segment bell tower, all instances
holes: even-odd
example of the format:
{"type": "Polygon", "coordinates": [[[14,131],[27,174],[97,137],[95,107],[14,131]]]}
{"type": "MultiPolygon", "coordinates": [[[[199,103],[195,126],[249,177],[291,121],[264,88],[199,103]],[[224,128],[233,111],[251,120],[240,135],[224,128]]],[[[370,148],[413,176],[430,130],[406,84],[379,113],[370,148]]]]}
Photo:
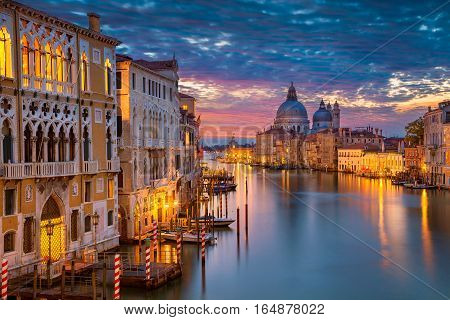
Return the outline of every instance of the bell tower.
{"type": "Polygon", "coordinates": [[[333,106],[332,114],[333,124],[333,128],[336,129],[340,128],[340,110],[339,105],[337,101],[336,100],[333,106]]]}

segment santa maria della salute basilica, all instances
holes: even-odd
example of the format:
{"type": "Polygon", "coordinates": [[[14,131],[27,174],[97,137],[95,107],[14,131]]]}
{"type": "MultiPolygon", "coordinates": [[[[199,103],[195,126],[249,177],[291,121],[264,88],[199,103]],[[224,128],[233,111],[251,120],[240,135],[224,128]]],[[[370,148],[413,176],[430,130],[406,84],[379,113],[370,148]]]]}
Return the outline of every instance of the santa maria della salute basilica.
{"type": "Polygon", "coordinates": [[[307,153],[305,149],[309,146],[308,142],[312,140],[316,141],[320,139],[321,149],[330,148],[329,155],[323,157],[323,160],[327,167],[331,169],[337,165],[337,160],[334,156],[336,136],[342,135],[342,130],[340,130],[340,108],[337,100],[332,106],[330,102],[326,105],[322,98],[318,109],[313,114],[311,126],[305,106],[298,100],[296,90],[292,82],[287,93],[286,99],[278,108],[274,122],[268,129],[258,133],[256,137],[255,158],[256,164],[273,167],[295,167],[306,166],[307,159],[303,156],[307,153]]]}
{"type": "Polygon", "coordinates": [[[311,129],[306,108],[302,103],[298,101],[296,90],[292,83],[288,90],[286,101],[279,106],[274,123],[272,127],[274,129],[282,129],[287,132],[291,132],[299,134],[303,134],[314,133],[324,129],[338,129],[340,126],[340,109],[337,100],[332,107],[330,103],[326,106],[323,100],[322,100],[318,109],[313,116],[313,123],[311,129]]]}

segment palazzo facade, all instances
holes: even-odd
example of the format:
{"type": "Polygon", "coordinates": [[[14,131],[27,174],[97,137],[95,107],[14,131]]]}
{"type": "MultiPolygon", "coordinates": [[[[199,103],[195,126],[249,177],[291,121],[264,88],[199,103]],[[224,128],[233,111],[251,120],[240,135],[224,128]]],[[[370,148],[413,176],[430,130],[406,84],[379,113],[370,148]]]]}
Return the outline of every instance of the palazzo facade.
{"type": "Polygon", "coordinates": [[[115,49],[119,41],[101,33],[99,15],[89,14],[89,28],[83,28],[12,1],[3,1],[0,5],[0,194],[0,258],[7,258],[12,270],[37,263],[43,268],[50,264],[52,275],[57,275],[61,266],[66,260],[80,258],[93,251],[94,247],[101,251],[117,246],[119,239],[118,225],[117,176],[119,169],[116,141],[115,60],[115,49]]]}

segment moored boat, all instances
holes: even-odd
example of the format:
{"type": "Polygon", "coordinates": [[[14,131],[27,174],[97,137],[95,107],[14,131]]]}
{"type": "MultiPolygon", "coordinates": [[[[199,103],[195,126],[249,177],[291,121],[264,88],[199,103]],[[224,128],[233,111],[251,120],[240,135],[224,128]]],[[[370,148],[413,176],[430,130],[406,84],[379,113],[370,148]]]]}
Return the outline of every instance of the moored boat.
{"type": "MultiPolygon", "coordinates": [[[[201,233],[200,236],[195,232],[183,232],[183,234],[182,238],[183,242],[193,243],[197,243],[201,242],[201,233]]],[[[163,231],[165,232],[161,232],[161,237],[166,240],[171,241],[176,241],[177,236],[177,232],[167,231],[163,231]]],[[[211,233],[206,233],[205,236],[205,241],[208,242],[213,240],[213,237],[211,233]]]]}
{"type": "MultiPolygon", "coordinates": [[[[214,217],[214,223],[214,227],[227,227],[236,221],[235,219],[227,218],[220,218],[214,217]]],[[[198,218],[199,223],[201,224],[205,223],[209,220],[211,224],[213,223],[212,219],[213,217],[211,216],[202,216],[198,218]]]]}

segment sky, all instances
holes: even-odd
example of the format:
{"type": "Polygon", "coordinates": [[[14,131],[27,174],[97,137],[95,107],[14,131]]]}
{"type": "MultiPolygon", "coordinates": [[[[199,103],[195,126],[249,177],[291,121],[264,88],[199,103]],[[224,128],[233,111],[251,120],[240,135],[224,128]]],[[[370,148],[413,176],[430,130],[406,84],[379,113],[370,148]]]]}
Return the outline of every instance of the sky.
{"type": "Polygon", "coordinates": [[[287,1],[244,0],[232,1],[146,1],[108,0],[100,1],[78,0],[18,0],[25,4],[83,26],[87,26],[86,12],[95,12],[100,15],[102,32],[123,41],[116,51],[137,58],[152,60],[171,59],[174,53],[178,59],[181,90],[196,97],[204,136],[226,136],[249,137],[272,123],[279,105],[285,100],[288,87],[293,80],[300,101],[306,106],[310,121],[322,98],[333,103],[336,99],[341,107],[341,127],[371,126],[382,128],[385,135],[403,136],[405,124],[424,114],[429,106],[435,108],[438,102],[450,98],[450,1],[440,0],[414,1],[410,0],[378,1],[343,0],[337,1],[315,0],[287,1]]]}

